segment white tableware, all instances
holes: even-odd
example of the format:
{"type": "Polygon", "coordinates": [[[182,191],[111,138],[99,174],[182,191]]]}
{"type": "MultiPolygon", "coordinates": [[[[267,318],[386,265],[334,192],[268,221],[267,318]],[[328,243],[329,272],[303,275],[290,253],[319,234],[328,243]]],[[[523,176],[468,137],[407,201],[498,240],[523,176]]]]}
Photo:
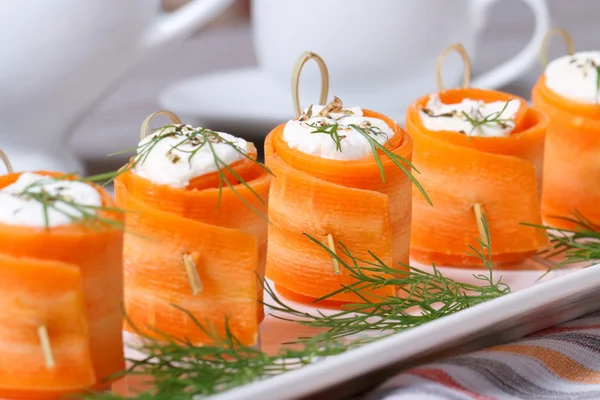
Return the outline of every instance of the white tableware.
{"type": "Polygon", "coordinates": [[[46,169],[57,170],[81,170],[80,164],[67,148],[69,135],[88,110],[137,62],[152,49],[173,39],[184,36],[211,20],[235,0],[194,0],[171,14],[159,15],[159,0],[16,0],[2,3],[0,10],[0,35],[3,39],[0,51],[0,146],[9,156],[16,170],[46,169]]]}
{"type": "MultiPolygon", "coordinates": [[[[297,58],[303,51],[311,51],[320,55],[328,65],[331,79],[330,93],[337,95],[348,104],[364,104],[373,109],[382,109],[390,98],[396,97],[398,102],[407,104],[408,99],[415,99],[435,89],[432,79],[437,58],[443,49],[455,42],[461,42],[473,58],[487,43],[477,43],[478,35],[488,22],[490,7],[497,3],[499,8],[508,4],[497,0],[429,0],[409,1],[387,0],[304,0],[300,1],[252,0],[252,24],[254,43],[259,66],[284,90],[289,90],[290,73],[297,58]]],[[[531,9],[535,18],[534,33],[525,47],[512,58],[506,53],[506,61],[474,79],[471,86],[486,88],[497,88],[519,77],[537,58],[542,39],[549,27],[549,15],[545,0],[523,0],[531,9]]],[[[444,67],[445,81],[449,87],[458,84],[462,70],[457,58],[444,67]]],[[[303,90],[319,91],[320,78],[316,67],[302,75],[303,90]]]]}
{"type": "MultiPolygon", "coordinates": [[[[282,89],[261,70],[254,68],[248,68],[200,76],[180,81],[164,90],[159,96],[159,103],[162,108],[171,110],[181,117],[185,122],[199,126],[205,126],[225,131],[253,137],[257,140],[263,140],[267,133],[276,126],[294,116],[293,106],[290,92],[290,88],[282,89]]],[[[318,98],[318,93],[314,93],[314,98],[318,98]]]]}

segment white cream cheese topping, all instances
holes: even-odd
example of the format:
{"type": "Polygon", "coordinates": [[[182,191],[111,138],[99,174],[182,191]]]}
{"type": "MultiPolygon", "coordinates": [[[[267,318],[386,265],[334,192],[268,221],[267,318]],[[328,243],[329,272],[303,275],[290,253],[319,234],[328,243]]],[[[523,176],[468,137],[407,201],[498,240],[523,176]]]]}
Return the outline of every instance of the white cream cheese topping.
{"type": "Polygon", "coordinates": [[[566,55],[556,59],[549,63],[545,71],[545,83],[548,88],[564,98],[583,103],[594,104],[600,103],[600,79],[599,75],[600,69],[600,51],[589,51],[576,53],[572,55],[566,55]]]}
{"type": "Polygon", "coordinates": [[[283,133],[283,139],[290,147],[311,155],[318,156],[322,158],[338,160],[353,160],[362,158],[372,153],[371,141],[364,136],[361,132],[351,126],[355,126],[361,129],[377,142],[383,145],[395,135],[392,129],[384,120],[371,117],[364,117],[361,107],[342,108],[341,112],[332,112],[326,117],[318,115],[325,106],[321,105],[312,105],[310,111],[310,115],[307,115],[309,109],[304,110],[303,117],[299,120],[291,120],[285,126],[283,133]],[[315,132],[319,130],[325,130],[331,133],[321,132],[315,132]],[[337,135],[340,145],[333,137],[337,135]]]}
{"type": "Polygon", "coordinates": [[[0,222],[13,225],[36,227],[53,227],[72,224],[72,219],[80,219],[83,215],[81,210],[68,203],[75,203],[79,206],[91,206],[85,212],[95,214],[95,207],[102,207],[102,199],[100,193],[92,186],[84,182],[63,180],[31,173],[23,173],[15,182],[0,190],[0,222]],[[30,197],[25,193],[44,194],[52,196],[52,200],[47,201],[48,206],[44,212],[44,203],[30,197]],[[67,202],[59,201],[57,197],[65,200],[67,202]],[[47,222],[45,216],[47,212],[47,222]]]}
{"type": "Polygon", "coordinates": [[[469,136],[490,137],[508,137],[515,126],[514,118],[520,108],[520,102],[516,100],[504,101],[498,101],[486,103],[480,100],[464,99],[460,103],[450,104],[443,103],[438,94],[431,94],[427,104],[420,112],[421,119],[426,129],[433,131],[453,131],[465,134],[469,136]]]}
{"type": "Polygon", "coordinates": [[[225,165],[229,165],[244,158],[249,149],[254,149],[254,145],[245,140],[223,132],[216,132],[200,128],[194,128],[189,125],[174,125],[161,128],[139,142],[137,150],[139,160],[132,171],[141,177],[154,183],[166,185],[176,188],[187,188],[191,179],[222,169],[225,165]]]}

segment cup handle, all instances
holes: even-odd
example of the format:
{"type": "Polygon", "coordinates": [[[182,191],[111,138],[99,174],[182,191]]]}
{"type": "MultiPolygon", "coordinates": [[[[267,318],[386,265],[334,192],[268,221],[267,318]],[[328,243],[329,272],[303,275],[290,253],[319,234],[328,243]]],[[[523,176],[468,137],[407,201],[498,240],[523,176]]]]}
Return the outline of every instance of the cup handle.
{"type": "MultiPolygon", "coordinates": [[[[540,47],[545,35],[550,27],[550,19],[548,7],[545,0],[521,0],[529,6],[533,12],[535,17],[535,27],[533,35],[525,47],[513,57],[496,67],[474,78],[471,86],[482,88],[497,88],[509,83],[526,72],[528,68],[532,66],[538,58],[540,47]]],[[[489,15],[489,8],[499,0],[477,0],[471,2],[476,23],[476,30],[480,30],[485,25],[485,21],[489,15]]]]}
{"type": "Polygon", "coordinates": [[[143,45],[146,47],[154,47],[177,38],[186,36],[192,33],[199,28],[211,21],[235,2],[235,0],[191,0],[185,5],[175,11],[168,13],[163,13],[149,28],[146,32],[143,38],[143,45]]]}

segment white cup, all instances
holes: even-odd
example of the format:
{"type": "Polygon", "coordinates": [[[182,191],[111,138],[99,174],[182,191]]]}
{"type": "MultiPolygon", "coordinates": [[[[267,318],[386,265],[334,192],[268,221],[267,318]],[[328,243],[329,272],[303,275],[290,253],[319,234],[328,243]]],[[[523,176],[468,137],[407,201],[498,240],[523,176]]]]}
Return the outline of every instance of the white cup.
{"type": "MultiPolygon", "coordinates": [[[[1,2],[0,14],[0,148],[6,152],[16,171],[43,170],[83,171],[82,165],[67,145],[69,136],[88,113],[116,88],[116,84],[126,76],[128,70],[159,46],[175,39],[185,37],[211,20],[235,1],[233,0],[201,0],[189,1],[175,12],[160,13],[160,0],[16,0],[1,2]]],[[[0,166],[0,175],[5,172],[0,166]]]]}
{"type": "MultiPolygon", "coordinates": [[[[259,67],[286,90],[289,90],[291,71],[296,60],[303,51],[311,51],[320,55],[327,64],[330,75],[330,93],[339,96],[348,104],[359,104],[385,112],[398,114],[411,101],[435,89],[435,62],[442,50],[453,43],[461,42],[472,58],[476,52],[477,35],[486,24],[490,7],[496,0],[253,0],[252,8],[253,35],[259,67]]],[[[549,13],[544,0],[522,0],[531,8],[535,16],[535,29],[530,41],[520,52],[496,67],[474,78],[472,86],[495,89],[516,79],[535,62],[543,37],[549,28],[549,13]]],[[[307,64],[301,80],[301,102],[305,104],[316,100],[320,83],[318,68],[307,64]]],[[[447,87],[456,86],[460,81],[462,66],[457,57],[444,64],[444,76],[447,87]]]]}

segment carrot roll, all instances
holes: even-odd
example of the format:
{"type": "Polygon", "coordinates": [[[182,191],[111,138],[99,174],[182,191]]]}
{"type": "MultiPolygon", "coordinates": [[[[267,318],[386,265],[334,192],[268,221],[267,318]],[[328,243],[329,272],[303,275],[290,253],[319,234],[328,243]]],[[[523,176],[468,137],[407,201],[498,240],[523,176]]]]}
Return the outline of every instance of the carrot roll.
{"type": "Polygon", "coordinates": [[[122,215],[116,210],[109,194],[97,186],[60,174],[45,172],[17,174],[13,173],[0,177],[0,319],[0,398],[47,399],[63,398],[64,395],[93,388],[101,390],[110,386],[106,379],[125,367],[123,355],[121,306],[123,289],[122,280],[122,215]]]}
{"type": "Polygon", "coordinates": [[[125,329],[158,338],[165,334],[202,344],[210,340],[195,324],[192,316],[202,323],[209,323],[224,333],[226,322],[236,337],[248,345],[257,341],[258,324],[263,317],[262,288],[258,280],[264,273],[267,238],[267,204],[270,176],[266,167],[256,161],[256,150],[251,143],[228,134],[176,123],[161,127],[142,139],[128,168],[116,179],[115,188],[118,205],[127,210],[124,254],[125,284],[125,308],[129,322],[125,329]]]}
{"type": "Polygon", "coordinates": [[[600,51],[581,52],[559,58],[549,64],[535,86],[532,94],[534,107],[548,115],[550,119],[546,140],[542,205],[543,218],[551,225],[562,228],[573,228],[574,224],[564,218],[573,219],[578,212],[594,224],[600,224],[600,57],[600,51]]]}
{"type": "MultiPolygon", "coordinates": [[[[409,248],[411,204],[411,180],[395,163],[400,163],[407,171],[412,149],[412,140],[395,122],[381,114],[356,107],[344,108],[338,98],[328,105],[311,105],[299,118],[277,126],[267,137],[265,144],[266,163],[274,174],[269,201],[269,242],[267,258],[267,277],[273,280],[280,294],[298,300],[309,300],[321,297],[353,282],[348,272],[340,268],[335,258],[309,240],[305,235],[327,244],[341,258],[351,263],[339,248],[338,243],[343,243],[355,257],[372,260],[369,250],[389,266],[409,262],[409,248]]],[[[338,294],[328,300],[339,302],[355,302],[361,299],[355,294],[338,294]]],[[[371,294],[390,295],[395,293],[381,291],[371,294]]]]}
{"type": "Polygon", "coordinates": [[[415,143],[413,162],[416,169],[420,171],[419,180],[430,197],[433,207],[418,196],[413,194],[413,220],[411,242],[411,256],[420,262],[453,265],[468,265],[482,262],[466,255],[469,244],[478,247],[476,240],[479,236],[485,241],[480,215],[485,214],[489,225],[494,261],[506,263],[517,262],[536,252],[546,241],[544,234],[520,223],[541,224],[540,206],[540,187],[542,172],[544,138],[548,120],[540,113],[532,109],[520,98],[496,91],[463,88],[447,90],[421,98],[409,107],[406,118],[406,126],[415,143]]]}

